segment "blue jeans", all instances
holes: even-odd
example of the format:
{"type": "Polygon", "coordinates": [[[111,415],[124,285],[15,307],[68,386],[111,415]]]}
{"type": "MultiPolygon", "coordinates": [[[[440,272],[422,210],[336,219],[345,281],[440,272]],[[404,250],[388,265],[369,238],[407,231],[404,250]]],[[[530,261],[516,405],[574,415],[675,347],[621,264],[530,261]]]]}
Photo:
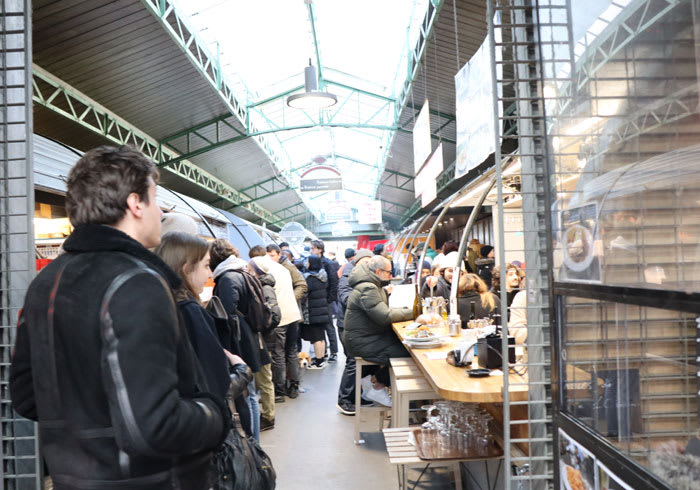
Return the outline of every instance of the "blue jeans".
{"type": "Polygon", "coordinates": [[[249,392],[248,402],[250,409],[251,414],[251,418],[252,432],[255,439],[259,442],[260,438],[260,410],[258,402],[258,396],[254,380],[252,380],[248,386],[249,392]]]}

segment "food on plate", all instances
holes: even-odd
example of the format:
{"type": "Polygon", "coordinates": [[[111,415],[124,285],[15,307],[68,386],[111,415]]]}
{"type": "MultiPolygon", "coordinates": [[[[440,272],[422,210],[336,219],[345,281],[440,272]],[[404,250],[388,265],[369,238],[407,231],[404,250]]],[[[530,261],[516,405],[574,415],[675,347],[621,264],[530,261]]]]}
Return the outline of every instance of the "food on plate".
{"type": "Polygon", "coordinates": [[[427,338],[433,336],[434,336],[430,330],[430,328],[426,326],[422,326],[417,329],[415,337],[420,338],[427,338]]]}
{"type": "Polygon", "coordinates": [[[566,468],[567,479],[572,490],[586,490],[586,487],[584,485],[582,476],[580,471],[567,465],[566,468]]]}

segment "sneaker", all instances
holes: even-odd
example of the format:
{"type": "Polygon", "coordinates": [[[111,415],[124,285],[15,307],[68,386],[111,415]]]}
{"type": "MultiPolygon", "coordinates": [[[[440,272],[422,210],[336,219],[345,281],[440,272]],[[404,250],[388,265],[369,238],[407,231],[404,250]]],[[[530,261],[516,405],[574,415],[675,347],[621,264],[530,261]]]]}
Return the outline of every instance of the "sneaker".
{"type": "Polygon", "coordinates": [[[329,356],[328,361],[332,363],[337,362],[337,353],[334,353],[329,356]]]}
{"type": "Polygon", "coordinates": [[[363,399],[378,403],[378,404],[390,407],[392,406],[392,402],[391,397],[386,387],[379,389],[374,388],[374,386],[371,381],[371,376],[366,376],[361,380],[362,392],[361,396],[363,399]]]}
{"type": "Polygon", "coordinates": [[[327,366],[325,360],[317,358],[314,358],[311,363],[308,367],[308,369],[323,369],[327,366]]]}
{"type": "Polygon", "coordinates": [[[269,430],[274,428],[275,423],[274,419],[270,420],[262,416],[261,415],[260,422],[260,432],[264,431],[269,430]]]}
{"type": "Polygon", "coordinates": [[[275,395],[275,403],[284,403],[285,401],[285,396],[281,394],[277,395],[275,395]]]}
{"type": "Polygon", "coordinates": [[[290,398],[292,399],[296,399],[298,397],[299,393],[299,386],[298,382],[290,382],[287,391],[286,395],[290,398]]]}
{"type": "Polygon", "coordinates": [[[355,414],[355,408],[354,404],[347,402],[342,402],[337,404],[337,408],[342,414],[350,416],[354,416],[355,414]]]}

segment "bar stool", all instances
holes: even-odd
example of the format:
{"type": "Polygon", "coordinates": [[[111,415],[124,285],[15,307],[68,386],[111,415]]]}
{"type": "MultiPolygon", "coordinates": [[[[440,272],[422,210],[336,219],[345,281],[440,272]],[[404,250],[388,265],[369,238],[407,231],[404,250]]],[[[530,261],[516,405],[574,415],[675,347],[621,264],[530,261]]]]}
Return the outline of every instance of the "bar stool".
{"type": "Polygon", "coordinates": [[[430,383],[423,377],[418,378],[404,378],[395,380],[395,384],[392,388],[392,427],[404,427],[408,426],[409,420],[409,405],[411,401],[432,399],[439,398],[430,383]]]}
{"type": "Polygon", "coordinates": [[[377,363],[368,361],[360,357],[355,357],[356,364],[355,379],[355,410],[354,433],[354,444],[364,444],[364,439],[361,439],[360,427],[362,420],[362,415],[373,414],[375,413],[379,415],[379,424],[378,431],[382,431],[387,414],[391,407],[381,406],[362,406],[361,394],[362,390],[361,383],[363,366],[381,365],[377,363]]]}

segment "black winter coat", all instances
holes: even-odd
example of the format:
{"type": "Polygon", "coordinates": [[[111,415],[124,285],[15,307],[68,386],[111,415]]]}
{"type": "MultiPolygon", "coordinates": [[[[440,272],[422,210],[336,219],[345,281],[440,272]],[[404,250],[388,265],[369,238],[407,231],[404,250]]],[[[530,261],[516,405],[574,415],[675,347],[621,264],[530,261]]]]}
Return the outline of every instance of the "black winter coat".
{"type": "Polygon", "coordinates": [[[326,286],[328,282],[328,278],[324,269],[315,273],[307,272],[305,274],[308,290],[308,324],[327,324],[330,320],[328,306],[327,291],[326,286]]]}
{"type": "Polygon", "coordinates": [[[351,261],[344,266],[343,271],[338,283],[338,291],[337,300],[338,304],[337,325],[339,329],[344,329],[344,319],[347,307],[347,302],[352,290],[349,284],[349,276],[354,268],[354,263],[351,261]]]}
{"type": "Polygon", "coordinates": [[[178,308],[181,314],[190,340],[204,373],[210,390],[221,398],[225,400],[231,381],[228,370],[229,362],[225,355],[217,334],[213,318],[196,300],[191,299],[178,302],[178,308]]]}
{"type": "Polygon", "coordinates": [[[321,256],[322,264],[327,276],[327,303],[330,304],[337,300],[338,284],[339,279],[337,273],[339,267],[338,263],[331,260],[324,256],[321,256]]]}
{"type": "Polygon", "coordinates": [[[14,409],[23,416],[38,421],[42,450],[56,489],[144,490],[208,488],[206,475],[212,451],[222,440],[226,432],[223,404],[215,396],[201,392],[206,384],[186,332],[179,323],[177,310],[169,289],[179,287],[180,278],[156,256],[121,231],[105,225],[84,225],[76,228],[64,244],[65,253],[49,264],[30,284],[18,325],[15,351],[10,371],[10,388],[14,409]],[[53,314],[49,314],[51,297],[55,297],[53,314]]]}
{"type": "Polygon", "coordinates": [[[272,361],[259,333],[253,330],[246,320],[247,304],[250,293],[241,272],[230,270],[217,277],[215,281],[214,295],[218,296],[224,308],[229,315],[233,329],[231,346],[227,350],[240,356],[255,374],[265,365],[272,361]]]}

